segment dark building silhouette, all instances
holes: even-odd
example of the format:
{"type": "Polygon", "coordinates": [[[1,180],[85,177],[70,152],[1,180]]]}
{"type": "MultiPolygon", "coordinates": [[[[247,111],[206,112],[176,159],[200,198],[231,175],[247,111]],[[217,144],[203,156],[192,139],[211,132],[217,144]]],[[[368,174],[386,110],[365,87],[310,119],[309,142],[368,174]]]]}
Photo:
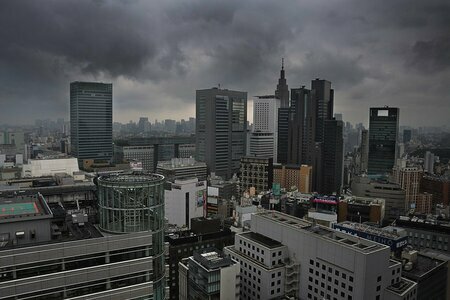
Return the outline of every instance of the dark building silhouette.
{"type": "Polygon", "coordinates": [[[290,110],[289,106],[284,108],[278,108],[278,137],[277,146],[277,163],[286,164],[288,161],[288,140],[289,118],[290,110]]]}
{"type": "Polygon", "coordinates": [[[214,172],[218,175],[227,179],[231,178],[234,173],[238,173],[240,165],[240,158],[245,155],[246,149],[247,113],[247,93],[243,92],[224,89],[212,88],[213,89],[196,90],[196,160],[206,162],[209,172],[214,172]]]}
{"type": "Polygon", "coordinates": [[[314,90],[314,99],[316,103],[316,131],[315,138],[317,142],[323,142],[324,140],[325,121],[333,118],[334,95],[334,91],[331,87],[331,82],[317,78],[311,81],[311,90],[314,90]]]}
{"type": "Polygon", "coordinates": [[[280,73],[280,77],[278,81],[277,87],[275,92],[275,96],[279,99],[281,100],[281,108],[285,107],[289,107],[289,89],[286,81],[284,67],[284,59],[282,59],[282,67],[280,73]]]}
{"type": "Polygon", "coordinates": [[[105,160],[110,160],[113,155],[112,132],[112,84],[89,82],[72,82],[70,85],[70,101],[71,145],[71,154],[78,159],[80,164],[82,164],[82,160],[86,159],[105,160]]]}
{"type": "Polygon", "coordinates": [[[332,120],[326,120],[324,130],[323,155],[323,179],[322,188],[320,192],[326,194],[335,194],[340,195],[342,188],[343,164],[343,122],[338,120],[332,120]]]}
{"type": "Polygon", "coordinates": [[[289,114],[290,110],[289,105],[289,90],[288,86],[286,82],[284,66],[284,59],[282,59],[282,67],[280,73],[280,79],[279,77],[277,88],[275,92],[275,96],[280,100],[280,107],[278,110],[278,125],[277,132],[278,130],[277,141],[277,162],[283,164],[287,163],[288,159],[288,148],[287,139],[288,141],[289,114]]]}
{"type": "Polygon", "coordinates": [[[410,129],[405,129],[403,132],[403,143],[407,143],[411,141],[412,135],[412,130],[410,129]]]}
{"type": "Polygon", "coordinates": [[[306,89],[303,85],[301,88],[291,89],[291,105],[289,113],[287,143],[288,148],[287,155],[287,163],[294,164],[305,164],[313,167],[313,177],[312,190],[324,194],[340,193],[342,184],[343,152],[343,121],[338,121],[333,119],[334,92],[331,88],[331,82],[319,79],[311,80],[311,89],[306,89]]]}
{"type": "Polygon", "coordinates": [[[391,172],[393,166],[394,166],[396,155],[398,130],[399,126],[399,108],[386,107],[370,108],[369,125],[369,144],[368,175],[383,175],[391,172]]]}
{"type": "Polygon", "coordinates": [[[315,138],[316,120],[316,104],[314,101],[314,91],[308,90],[304,86],[300,88],[291,90],[291,109],[289,117],[288,136],[288,164],[303,164],[312,165],[314,157],[315,138]]]}

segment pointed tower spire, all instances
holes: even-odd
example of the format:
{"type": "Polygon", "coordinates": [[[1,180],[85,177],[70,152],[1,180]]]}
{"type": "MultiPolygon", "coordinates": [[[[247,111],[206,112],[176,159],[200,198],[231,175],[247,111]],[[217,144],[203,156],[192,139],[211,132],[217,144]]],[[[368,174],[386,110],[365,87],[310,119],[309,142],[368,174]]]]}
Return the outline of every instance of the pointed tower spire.
{"type": "Polygon", "coordinates": [[[284,58],[282,58],[282,63],[280,73],[280,79],[279,77],[277,88],[275,92],[275,96],[281,100],[281,107],[289,107],[289,91],[288,86],[286,82],[284,66],[284,58]]]}

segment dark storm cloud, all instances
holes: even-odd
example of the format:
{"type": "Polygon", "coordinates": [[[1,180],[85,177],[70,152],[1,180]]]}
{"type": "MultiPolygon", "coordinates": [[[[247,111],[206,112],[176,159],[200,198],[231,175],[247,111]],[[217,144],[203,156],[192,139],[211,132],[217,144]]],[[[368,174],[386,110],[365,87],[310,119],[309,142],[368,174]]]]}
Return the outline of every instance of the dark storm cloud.
{"type": "Polygon", "coordinates": [[[450,34],[449,37],[437,38],[433,40],[425,41],[420,41],[416,42],[412,48],[412,54],[410,60],[410,66],[414,67],[420,71],[431,72],[438,72],[450,68],[450,34]]]}
{"type": "Polygon", "coordinates": [[[0,102],[9,108],[0,110],[0,122],[27,122],[35,118],[68,116],[68,82],[76,80],[91,80],[113,82],[115,121],[126,121],[143,116],[154,118],[185,118],[193,114],[195,89],[211,87],[219,83],[226,88],[249,91],[249,96],[273,92],[279,71],[281,57],[285,57],[288,82],[291,87],[306,85],[315,77],[330,79],[336,91],[336,111],[343,112],[345,118],[351,121],[364,121],[369,106],[384,104],[400,106],[404,123],[443,123],[450,112],[447,104],[450,99],[447,83],[450,79],[450,4],[446,1],[398,0],[363,1],[355,0],[329,1],[277,1],[273,0],[231,1],[74,1],[43,0],[39,1],[0,1],[0,102]],[[420,112],[425,104],[427,109],[436,108],[435,118],[423,120],[420,112]]]}

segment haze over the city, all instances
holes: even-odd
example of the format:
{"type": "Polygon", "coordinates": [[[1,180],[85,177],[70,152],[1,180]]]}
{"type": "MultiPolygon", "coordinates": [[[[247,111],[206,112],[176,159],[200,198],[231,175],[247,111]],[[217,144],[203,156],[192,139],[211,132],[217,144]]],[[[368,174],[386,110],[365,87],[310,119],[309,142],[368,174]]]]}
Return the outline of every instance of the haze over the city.
{"type": "MultiPolygon", "coordinates": [[[[312,78],[323,78],[331,81],[335,90],[335,112],[343,114],[345,121],[367,123],[369,107],[385,105],[400,107],[400,124],[419,126],[448,124],[450,112],[450,3],[446,1],[388,1],[259,1],[44,1],[9,1],[0,3],[0,123],[19,124],[32,124],[34,119],[63,117],[68,121],[69,103],[69,82],[74,81],[96,81],[113,83],[114,121],[127,122],[146,115],[152,121],[166,118],[179,119],[195,116],[195,90],[220,85],[224,88],[249,92],[249,101],[254,95],[273,94],[281,65],[281,57],[285,58],[286,77],[290,88],[309,85],[312,78]]],[[[251,121],[252,108],[249,104],[248,113],[251,121]]]]}

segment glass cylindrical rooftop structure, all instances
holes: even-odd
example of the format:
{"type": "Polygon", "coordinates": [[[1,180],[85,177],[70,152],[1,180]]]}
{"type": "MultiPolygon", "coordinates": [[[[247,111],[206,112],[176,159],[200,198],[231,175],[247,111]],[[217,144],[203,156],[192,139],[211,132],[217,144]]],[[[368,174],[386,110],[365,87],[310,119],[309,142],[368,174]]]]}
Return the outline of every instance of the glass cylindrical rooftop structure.
{"type": "Polygon", "coordinates": [[[117,174],[98,177],[98,192],[100,223],[100,229],[106,232],[114,234],[120,234],[145,231],[150,231],[152,235],[152,243],[149,255],[153,256],[153,299],[164,299],[164,220],[164,183],[165,179],[162,175],[147,173],[141,173],[137,174],[117,174]]]}

